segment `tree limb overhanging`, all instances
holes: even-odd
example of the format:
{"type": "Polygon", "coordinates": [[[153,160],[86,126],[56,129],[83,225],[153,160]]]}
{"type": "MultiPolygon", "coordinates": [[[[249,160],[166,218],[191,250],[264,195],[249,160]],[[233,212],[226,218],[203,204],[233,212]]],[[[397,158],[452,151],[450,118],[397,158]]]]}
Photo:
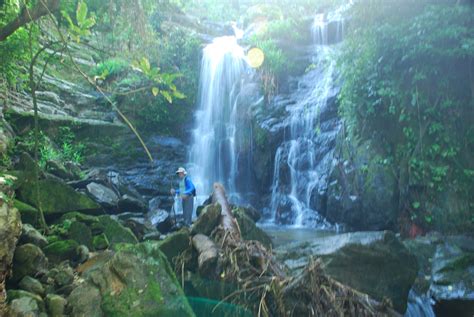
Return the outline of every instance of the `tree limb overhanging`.
{"type": "Polygon", "coordinates": [[[51,12],[56,12],[59,8],[60,0],[46,0],[44,1],[39,1],[34,8],[28,9],[26,6],[22,8],[19,14],[16,18],[0,29],[0,41],[4,41],[6,39],[18,29],[33,21],[37,20],[43,16],[47,15],[51,12]]]}

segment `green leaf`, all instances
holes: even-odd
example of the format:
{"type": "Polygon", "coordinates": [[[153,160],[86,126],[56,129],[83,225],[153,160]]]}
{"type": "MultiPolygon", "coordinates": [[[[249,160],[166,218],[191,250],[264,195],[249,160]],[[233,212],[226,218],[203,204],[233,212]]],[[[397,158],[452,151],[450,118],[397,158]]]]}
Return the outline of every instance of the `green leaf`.
{"type": "Polygon", "coordinates": [[[81,1],[78,4],[76,12],[76,18],[79,26],[83,26],[86,21],[87,13],[88,12],[87,5],[85,2],[81,1]]]}
{"type": "Polygon", "coordinates": [[[152,94],[156,97],[160,91],[157,87],[153,87],[152,90],[152,94]]]}
{"type": "Polygon", "coordinates": [[[173,97],[180,99],[183,99],[187,97],[182,93],[178,91],[174,91],[173,93],[173,97]]]}
{"type": "Polygon", "coordinates": [[[67,12],[65,11],[61,11],[62,16],[66,19],[68,23],[70,28],[71,28],[75,25],[74,24],[71,18],[67,12]]]}
{"type": "Polygon", "coordinates": [[[420,208],[420,204],[421,206],[420,202],[416,201],[415,200],[412,205],[414,209],[416,209],[420,208]]]}
{"type": "Polygon", "coordinates": [[[172,103],[172,98],[169,92],[167,91],[162,90],[162,91],[159,92],[165,97],[165,99],[170,103],[172,103]]]}

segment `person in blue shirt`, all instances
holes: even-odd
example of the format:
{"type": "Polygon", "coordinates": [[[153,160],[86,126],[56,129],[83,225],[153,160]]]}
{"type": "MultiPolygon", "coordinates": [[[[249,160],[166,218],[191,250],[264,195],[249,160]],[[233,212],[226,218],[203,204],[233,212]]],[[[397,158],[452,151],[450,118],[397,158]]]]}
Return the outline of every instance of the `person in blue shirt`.
{"type": "Polygon", "coordinates": [[[182,201],[183,210],[184,222],[186,226],[191,226],[193,208],[194,206],[194,197],[196,194],[195,186],[191,180],[187,175],[186,171],[183,167],[179,167],[176,172],[179,178],[179,188],[177,189],[172,188],[170,192],[173,195],[178,194],[182,201]]]}

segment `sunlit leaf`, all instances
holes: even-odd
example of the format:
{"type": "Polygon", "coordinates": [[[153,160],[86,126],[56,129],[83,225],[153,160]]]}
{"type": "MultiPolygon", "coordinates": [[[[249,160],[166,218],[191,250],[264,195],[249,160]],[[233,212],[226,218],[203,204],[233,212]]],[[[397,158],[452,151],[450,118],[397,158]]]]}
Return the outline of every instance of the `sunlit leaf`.
{"type": "Polygon", "coordinates": [[[78,25],[83,26],[86,20],[88,9],[87,10],[87,5],[85,2],[81,1],[78,4],[76,12],[76,17],[78,24],[78,25]]]}
{"type": "Polygon", "coordinates": [[[152,94],[156,97],[160,91],[157,87],[153,87],[152,90],[152,94]]]}
{"type": "Polygon", "coordinates": [[[170,103],[172,103],[172,97],[168,91],[163,91],[163,90],[159,92],[165,97],[165,99],[170,103]]]}

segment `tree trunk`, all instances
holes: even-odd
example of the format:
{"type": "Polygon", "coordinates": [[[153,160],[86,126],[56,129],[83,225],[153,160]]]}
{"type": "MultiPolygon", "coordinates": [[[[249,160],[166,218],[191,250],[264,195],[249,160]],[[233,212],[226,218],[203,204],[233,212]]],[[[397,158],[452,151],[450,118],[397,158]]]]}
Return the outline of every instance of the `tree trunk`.
{"type": "Polygon", "coordinates": [[[210,238],[205,235],[201,234],[196,234],[192,239],[192,243],[194,247],[199,253],[198,262],[198,268],[200,275],[205,276],[209,276],[215,274],[216,265],[218,257],[218,249],[216,245],[210,238]]]}
{"type": "Polygon", "coordinates": [[[221,223],[225,230],[227,235],[236,241],[240,241],[241,237],[240,230],[236,221],[232,213],[230,206],[226,197],[225,191],[223,185],[219,183],[214,183],[214,190],[212,196],[212,201],[213,203],[217,202],[221,207],[221,223]]]}

